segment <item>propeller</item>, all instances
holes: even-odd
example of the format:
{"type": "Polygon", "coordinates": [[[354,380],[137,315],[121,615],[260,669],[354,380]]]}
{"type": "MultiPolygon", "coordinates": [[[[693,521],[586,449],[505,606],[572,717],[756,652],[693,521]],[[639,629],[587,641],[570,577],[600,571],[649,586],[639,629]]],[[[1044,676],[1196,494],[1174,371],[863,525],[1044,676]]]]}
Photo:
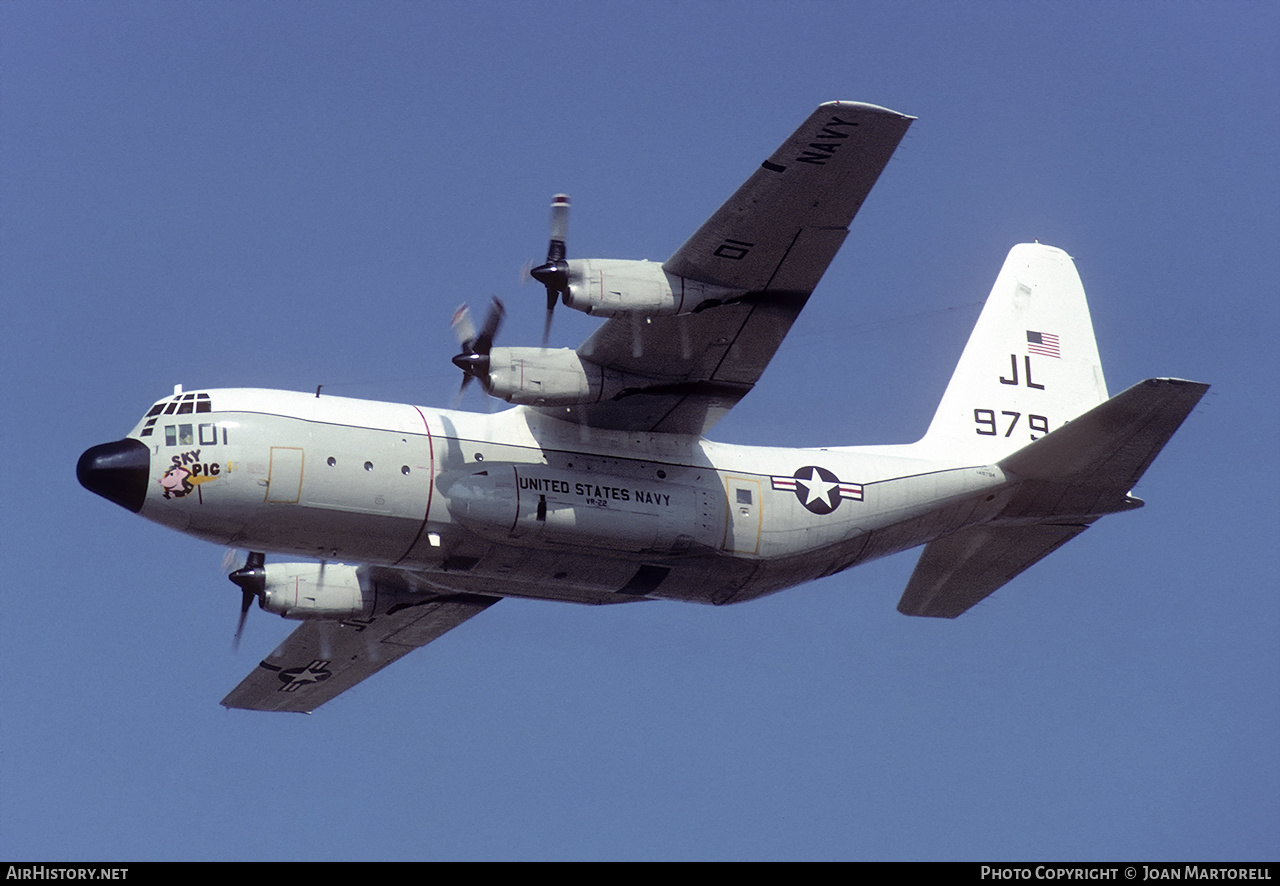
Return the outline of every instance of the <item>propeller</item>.
{"type": "Polygon", "coordinates": [[[570,200],[567,195],[558,194],[553,197],[551,205],[551,232],[546,262],[530,271],[530,275],[545,286],[547,298],[543,342],[543,347],[547,347],[552,317],[557,298],[562,294],[568,295],[568,265],[566,261],[566,240],[570,200]]]}
{"type": "Polygon", "coordinates": [[[485,389],[489,389],[489,357],[493,342],[505,315],[503,303],[494,296],[491,305],[482,327],[477,334],[468,305],[461,305],[453,315],[451,326],[459,341],[461,352],[452,358],[452,362],[465,374],[458,395],[459,402],[471,378],[478,378],[485,389]]]}
{"type": "Polygon", "coordinates": [[[228,578],[241,589],[242,597],[239,618],[233,648],[237,650],[249,610],[255,598],[259,600],[260,605],[266,589],[265,554],[260,552],[250,552],[247,557],[245,566],[231,573],[228,578]]]}

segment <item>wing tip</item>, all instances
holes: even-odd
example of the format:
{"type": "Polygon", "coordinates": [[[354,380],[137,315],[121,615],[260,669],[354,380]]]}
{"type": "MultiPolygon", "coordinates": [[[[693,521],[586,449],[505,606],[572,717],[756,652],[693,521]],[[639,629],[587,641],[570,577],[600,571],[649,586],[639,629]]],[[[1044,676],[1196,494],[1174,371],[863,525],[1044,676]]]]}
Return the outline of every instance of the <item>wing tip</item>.
{"type": "Polygon", "coordinates": [[[955,620],[966,610],[962,609],[958,611],[940,611],[929,605],[905,605],[901,599],[897,606],[897,611],[901,614],[913,617],[935,618],[955,620]]]}
{"type": "Polygon", "coordinates": [[[1173,377],[1155,377],[1144,380],[1143,384],[1154,387],[1185,387],[1191,392],[1198,392],[1202,395],[1210,389],[1211,384],[1173,377]]]}
{"type": "Polygon", "coordinates": [[[833,109],[837,108],[857,110],[862,113],[869,114],[890,116],[909,121],[915,121],[916,117],[899,112],[883,106],[862,102],[837,100],[823,103],[818,109],[833,109]]]}
{"type": "Polygon", "coordinates": [[[224,699],[219,703],[225,710],[234,710],[255,711],[271,713],[295,713],[311,715],[318,706],[304,709],[303,708],[279,707],[264,705],[241,704],[224,699]]]}

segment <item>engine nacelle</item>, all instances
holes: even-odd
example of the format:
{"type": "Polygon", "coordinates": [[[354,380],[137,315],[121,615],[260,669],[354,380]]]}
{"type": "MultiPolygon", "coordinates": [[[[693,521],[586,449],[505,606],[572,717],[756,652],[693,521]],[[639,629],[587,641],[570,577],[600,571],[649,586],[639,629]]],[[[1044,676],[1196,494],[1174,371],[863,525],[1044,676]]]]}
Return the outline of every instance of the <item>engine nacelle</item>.
{"type": "Polygon", "coordinates": [[[286,618],[300,620],[316,618],[339,619],[367,617],[373,613],[377,603],[377,590],[363,570],[346,564],[270,563],[265,566],[266,572],[265,590],[260,600],[260,608],[286,618]]]}
{"type": "Polygon", "coordinates": [[[582,358],[575,350],[517,347],[495,347],[490,351],[486,391],[492,396],[517,404],[541,406],[567,406],[611,399],[628,389],[644,388],[653,384],[654,380],[606,369],[601,365],[582,358]]]}
{"type": "Polygon", "coordinates": [[[628,314],[650,316],[682,314],[721,303],[742,295],[743,291],[692,280],[666,272],[660,263],[629,260],[586,259],[567,261],[569,289],[562,299],[567,306],[595,316],[609,317],[628,314]]]}
{"type": "Polygon", "coordinates": [[[488,393],[509,402],[530,405],[569,405],[600,400],[604,375],[602,366],[582,360],[572,349],[547,349],[494,347],[489,356],[488,393]]]}

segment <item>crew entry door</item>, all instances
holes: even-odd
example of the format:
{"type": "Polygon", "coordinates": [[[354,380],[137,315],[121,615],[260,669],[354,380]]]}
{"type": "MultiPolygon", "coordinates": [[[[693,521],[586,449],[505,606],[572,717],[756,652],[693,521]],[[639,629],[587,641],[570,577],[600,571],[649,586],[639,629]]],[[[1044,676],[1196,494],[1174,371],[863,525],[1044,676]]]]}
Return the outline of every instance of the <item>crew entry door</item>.
{"type": "Polygon", "coordinates": [[[762,521],[762,508],[761,485],[758,479],[743,477],[727,476],[726,481],[727,507],[726,530],[723,548],[728,552],[758,554],[762,521]]]}
{"type": "Polygon", "coordinates": [[[302,448],[286,447],[271,447],[267,489],[265,498],[265,502],[286,503],[298,503],[302,482],[304,457],[302,448]]]}

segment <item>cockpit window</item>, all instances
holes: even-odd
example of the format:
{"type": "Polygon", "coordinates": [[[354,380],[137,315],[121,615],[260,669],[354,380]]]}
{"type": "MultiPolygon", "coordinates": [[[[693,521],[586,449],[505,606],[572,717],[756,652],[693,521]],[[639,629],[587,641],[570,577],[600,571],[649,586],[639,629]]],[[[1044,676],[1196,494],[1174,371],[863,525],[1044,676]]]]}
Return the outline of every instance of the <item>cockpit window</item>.
{"type": "Polygon", "coordinates": [[[167,425],[165,428],[166,446],[180,445],[192,445],[194,441],[193,428],[193,424],[181,424],[177,425],[167,425]]]}
{"type": "MultiPolygon", "coordinates": [[[[210,395],[206,393],[190,393],[188,394],[178,394],[154,404],[145,416],[147,420],[139,435],[143,437],[151,436],[158,415],[202,413],[212,413],[212,403],[210,395]]],[[[181,445],[182,435],[177,431],[173,431],[174,441],[168,441],[168,431],[178,427],[186,427],[188,431],[184,442],[189,444],[191,440],[190,425],[168,426],[166,430],[167,445],[181,445]]]]}

